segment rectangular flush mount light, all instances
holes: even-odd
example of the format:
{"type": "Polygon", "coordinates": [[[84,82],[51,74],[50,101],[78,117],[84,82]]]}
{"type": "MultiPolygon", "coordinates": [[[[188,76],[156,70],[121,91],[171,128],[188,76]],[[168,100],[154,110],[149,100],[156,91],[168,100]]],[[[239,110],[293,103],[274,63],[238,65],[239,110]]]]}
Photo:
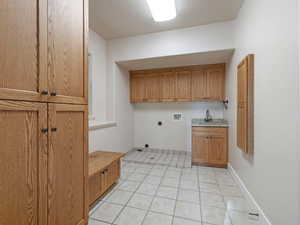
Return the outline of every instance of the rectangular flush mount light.
{"type": "Polygon", "coordinates": [[[148,4],[154,20],[157,22],[160,22],[170,20],[175,18],[176,16],[176,11],[175,0],[147,0],[147,2],[148,4]]]}

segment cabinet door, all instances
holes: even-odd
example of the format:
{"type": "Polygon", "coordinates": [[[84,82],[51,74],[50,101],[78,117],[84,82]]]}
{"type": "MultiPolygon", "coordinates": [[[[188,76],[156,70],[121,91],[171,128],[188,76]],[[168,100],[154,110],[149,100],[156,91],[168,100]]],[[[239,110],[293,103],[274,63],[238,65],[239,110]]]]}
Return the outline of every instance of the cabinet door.
{"type": "Polygon", "coordinates": [[[47,224],[47,132],[43,133],[42,129],[47,127],[47,105],[43,103],[34,103],[18,101],[0,101],[0,141],[1,145],[0,152],[0,225],[36,225],[47,224]]]}
{"type": "Polygon", "coordinates": [[[87,104],[87,87],[88,83],[87,64],[87,56],[88,14],[88,0],[48,0],[48,74],[50,95],[49,100],[51,102],[70,103],[87,104]]]}
{"type": "Polygon", "coordinates": [[[192,162],[195,163],[208,163],[209,161],[209,145],[207,136],[199,132],[195,131],[193,131],[192,134],[192,162]]]}
{"type": "Polygon", "coordinates": [[[193,101],[208,100],[207,89],[207,76],[204,70],[195,70],[197,71],[192,71],[192,99],[193,101]]]}
{"type": "Polygon", "coordinates": [[[88,194],[89,198],[89,204],[91,205],[101,194],[101,178],[100,173],[97,173],[90,177],[89,178],[89,190],[88,194]]]}
{"type": "Polygon", "coordinates": [[[181,72],[177,72],[177,80],[176,97],[177,101],[191,101],[191,72],[189,71],[179,71],[181,72]]]}
{"type": "Polygon", "coordinates": [[[131,102],[136,103],[143,102],[145,97],[145,81],[143,77],[144,76],[136,75],[132,75],[130,80],[131,90],[130,97],[131,95],[131,102]]]}
{"type": "Polygon", "coordinates": [[[214,135],[209,138],[209,163],[210,163],[217,166],[226,166],[227,164],[227,138],[223,136],[214,135]]]}
{"type": "Polygon", "coordinates": [[[144,76],[145,82],[145,97],[144,101],[149,102],[159,102],[160,100],[160,76],[156,74],[148,74],[144,76]]]}
{"type": "Polygon", "coordinates": [[[172,72],[166,72],[161,75],[161,101],[165,102],[176,101],[176,75],[172,72]]]}
{"type": "Polygon", "coordinates": [[[88,156],[87,139],[87,106],[80,105],[49,104],[49,136],[48,163],[48,225],[56,225],[60,224],[67,225],[81,225],[87,223],[87,211],[88,207],[87,192],[87,184],[88,180],[87,167],[88,156]]]}
{"type": "Polygon", "coordinates": [[[117,181],[119,177],[119,161],[116,161],[112,163],[109,167],[107,172],[108,176],[108,185],[110,186],[117,182],[117,181]]]}
{"type": "Polygon", "coordinates": [[[225,72],[224,68],[212,68],[210,69],[206,69],[207,81],[207,97],[212,101],[223,101],[225,98],[225,72]]]}
{"type": "Polygon", "coordinates": [[[43,101],[48,98],[40,93],[47,88],[47,41],[47,1],[41,0],[29,0],[25,1],[13,0],[0,0],[0,57],[1,61],[0,66],[0,99],[26,100],[39,101],[43,101]]]}

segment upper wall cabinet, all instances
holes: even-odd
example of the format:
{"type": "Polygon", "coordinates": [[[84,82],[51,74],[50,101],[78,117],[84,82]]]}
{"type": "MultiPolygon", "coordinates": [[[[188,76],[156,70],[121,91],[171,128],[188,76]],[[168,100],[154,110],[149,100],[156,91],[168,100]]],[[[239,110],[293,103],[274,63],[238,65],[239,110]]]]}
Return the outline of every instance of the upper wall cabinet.
{"type": "Polygon", "coordinates": [[[37,101],[44,101],[47,97],[42,94],[43,90],[47,90],[47,1],[41,0],[29,0],[25,1],[13,0],[0,0],[0,57],[1,61],[0,66],[0,99],[11,99],[37,101]]]}
{"type": "Polygon", "coordinates": [[[0,67],[0,99],[39,101],[86,104],[87,102],[87,56],[87,43],[88,21],[87,17],[88,9],[88,0],[30,0],[26,1],[10,0],[1,0],[0,3],[0,56],[1,60],[0,67]]]}
{"type": "Polygon", "coordinates": [[[144,102],[168,102],[201,101],[223,101],[225,98],[225,64],[218,64],[214,65],[206,65],[175,68],[161,69],[138,71],[131,71],[131,102],[135,103],[144,102]]]}
{"type": "Polygon", "coordinates": [[[49,100],[51,102],[77,103],[82,104],[87,103],[87,41],[88,21],[87,16],[88,14],[86,5],[88,4],[88,0],[48,0],[48,71],[49,91],[50,95],[49,100]]]}

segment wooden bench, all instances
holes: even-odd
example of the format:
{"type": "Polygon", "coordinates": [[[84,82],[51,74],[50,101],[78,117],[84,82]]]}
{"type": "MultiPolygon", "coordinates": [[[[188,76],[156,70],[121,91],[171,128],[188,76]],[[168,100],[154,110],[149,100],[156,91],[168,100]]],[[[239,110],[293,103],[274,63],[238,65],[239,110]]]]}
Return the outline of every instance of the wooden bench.
{"type": "Polygon", "coordinates": [[[117,182],[120,176],[120,160],[124,155],[123,153],[109,152],[97,151],[89,154],[89,204],[90,206],[106,192],[111,186],[117,182]]]}

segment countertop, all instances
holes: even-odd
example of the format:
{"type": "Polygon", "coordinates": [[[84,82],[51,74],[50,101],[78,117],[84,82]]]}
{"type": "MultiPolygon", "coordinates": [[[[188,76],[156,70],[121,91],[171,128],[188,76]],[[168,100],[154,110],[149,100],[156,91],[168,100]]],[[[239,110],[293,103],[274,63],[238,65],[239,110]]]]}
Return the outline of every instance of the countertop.
{"type": "Polygon", "coordinates": [[[192,127],[229,127],[228,121],[227,121],[223,119],[215,119],[211,121],[207,122],[203,119],[192,119],[192,127]]]}

